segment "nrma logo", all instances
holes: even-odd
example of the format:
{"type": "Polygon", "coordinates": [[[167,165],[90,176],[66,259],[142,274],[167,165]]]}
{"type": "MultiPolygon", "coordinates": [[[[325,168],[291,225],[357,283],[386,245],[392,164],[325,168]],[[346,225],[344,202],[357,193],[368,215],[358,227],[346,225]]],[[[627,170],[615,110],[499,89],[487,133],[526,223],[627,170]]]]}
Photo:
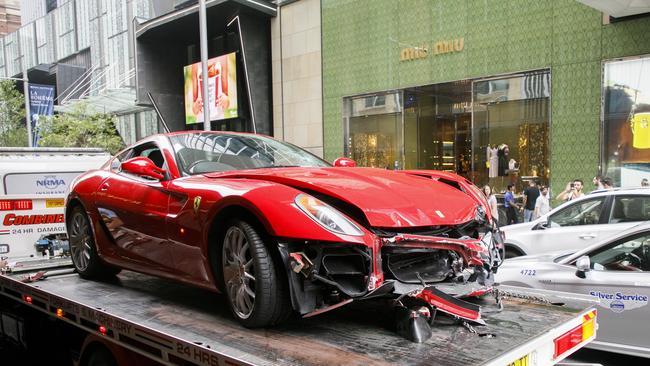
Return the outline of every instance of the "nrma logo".
{"type": "Polygon", "coordinates": [[[61,186],[65,186],[66,184],[64,180],[58,178],[54,175],[48,175],[41,179],[36,181],[37,188],[38,187],[43,187],[47,189],[52,190],[56,189],[61,186]]]}

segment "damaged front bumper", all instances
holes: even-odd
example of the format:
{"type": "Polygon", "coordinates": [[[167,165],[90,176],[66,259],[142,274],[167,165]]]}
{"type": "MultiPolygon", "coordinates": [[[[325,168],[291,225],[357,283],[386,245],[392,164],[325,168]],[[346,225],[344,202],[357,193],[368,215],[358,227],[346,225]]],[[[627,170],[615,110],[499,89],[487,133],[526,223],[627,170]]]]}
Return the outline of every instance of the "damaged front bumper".
{"type": "Polygon", "coordinates": [[[465,237],[459,239],[408,234],[400,234],[389,237],[375,236],[369,245],[353,245],[346,243],[324,243],[318,242],[280,243],[280,252],[287,269],[293,308],[304,317],[314,316],[345,305],[353,301],[375,298],[390,298],[395,299],[412,298],[435,310],[439,310],[464,320],[480,323],[480,311],[469,305],[458,306],[458,302],[452,299],[482,295],[490,291],[493,281],[493,274],[501,261],[499,236],[489,231],[480,239],[465,237]]]}

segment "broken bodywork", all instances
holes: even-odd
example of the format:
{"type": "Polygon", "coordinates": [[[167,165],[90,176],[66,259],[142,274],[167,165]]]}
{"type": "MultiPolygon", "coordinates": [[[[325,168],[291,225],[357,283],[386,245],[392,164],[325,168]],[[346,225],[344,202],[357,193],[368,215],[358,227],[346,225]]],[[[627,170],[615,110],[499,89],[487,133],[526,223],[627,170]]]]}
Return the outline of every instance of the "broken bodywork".
{"type": "Polygon", "coordinates": [[[394,233],[388,230],[376,230],[372,245],[367,247],[344,244],[300,242],[280,244],[280,251],[287,265],[293,306],[306,318],[346,305],[351,302],[379,298],[392,298],[395,309],[397,331],[412,341],[421,342],[428,339],[427,327],[433,324],[437,311],[469,324],[483,325],[479,306],[462,299],[487,294],[492,290],[493,276],[502,260],[503,243],[500,232],[491,222],[478,220],[461,226],[466,230],[471,227],[474,237],[460,234],[463,230],[459,228],[438,229],[437,235],[431,236],[432,229],[422,234],[394,233]],[[450,237],[455,234],[460,237],[450,237]]]}

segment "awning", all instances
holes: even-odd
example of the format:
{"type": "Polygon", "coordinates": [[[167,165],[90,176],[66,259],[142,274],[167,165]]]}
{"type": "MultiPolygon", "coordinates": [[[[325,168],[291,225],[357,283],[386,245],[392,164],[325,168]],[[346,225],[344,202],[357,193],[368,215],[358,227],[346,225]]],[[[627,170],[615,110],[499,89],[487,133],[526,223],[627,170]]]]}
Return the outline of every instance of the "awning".
{"type": "Polygon", "coordinates": [[[617,18],[642,14],[645,13],[650,13],[650,0],[577,0],[577,1],[602,12],[607,15],[617,18]]]}
{"type": "Polygon", "coordinates": [[[71,100],[62,105],[56,105],[53,109],[57,112],[68,112],[74,108],[78,103],[86,103],[89,111],[98,113],[121,114],[128,114],[143,111],[150,110],[150,107],[141,106],[135,105],[135,90],[132,86],[116,89],[108,89],[104,91],[99,95],[88,96],[81,99],[71,100]]]}

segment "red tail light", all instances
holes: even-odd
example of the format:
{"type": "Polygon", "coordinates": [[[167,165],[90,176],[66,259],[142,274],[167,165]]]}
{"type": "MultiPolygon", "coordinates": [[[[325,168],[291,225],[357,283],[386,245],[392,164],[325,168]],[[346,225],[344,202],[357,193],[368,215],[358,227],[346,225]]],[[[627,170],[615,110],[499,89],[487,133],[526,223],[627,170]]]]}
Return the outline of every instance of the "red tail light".
{"type": "Polygon", "coordinates": [[[14,202],[14,210],[30,210],[33,208],[32,204],[32,200],[17,200],[15,201],[14,202]]]}
{"type": "Polygon", "coordinates": [[[554,340],[555,347],[554,360],[563,355],[567,352],[573,349],[584,341],[586,341],[595,335],[596,321],[596,311],[594,310],[584,316],[582,324],[572,329],[554,340]]]}
{"type": "Polygon", "coordinates": [[[8,200],[0,200],[0,211],[8,211],[13,209],[13,205],[12,201],[8,200]]]}
{"type": "Polygon", "coordinates": [[[0,211],[21,210],[32,210],[33,206],[32,200],[26,199],[21,200],[0,200],[0,211]]]}

